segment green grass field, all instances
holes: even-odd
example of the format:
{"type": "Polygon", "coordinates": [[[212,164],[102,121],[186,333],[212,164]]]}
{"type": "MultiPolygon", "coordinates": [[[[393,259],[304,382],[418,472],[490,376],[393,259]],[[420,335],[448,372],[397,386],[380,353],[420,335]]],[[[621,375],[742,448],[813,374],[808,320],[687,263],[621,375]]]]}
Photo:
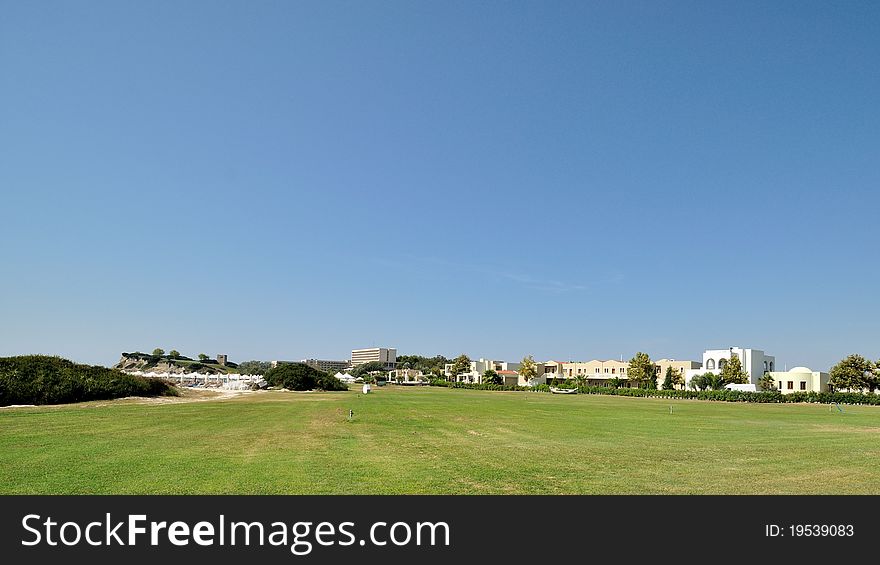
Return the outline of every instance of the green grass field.
{"type": "Polygon", "coordinates": [[[0,409],[0,494],[304,493],[586,493],[590,494],[645,493],[880,493],[880,407],[846,406],[842,414],[826,405],[750,404],[596,396],[388,387],[365,396],[353,391],[338,393],[258,392],[219,399],[188,393],[180,399],[132,399],[61,406],[0,409]],[[348,422],[350,407],[356,416],[348,422]]]}

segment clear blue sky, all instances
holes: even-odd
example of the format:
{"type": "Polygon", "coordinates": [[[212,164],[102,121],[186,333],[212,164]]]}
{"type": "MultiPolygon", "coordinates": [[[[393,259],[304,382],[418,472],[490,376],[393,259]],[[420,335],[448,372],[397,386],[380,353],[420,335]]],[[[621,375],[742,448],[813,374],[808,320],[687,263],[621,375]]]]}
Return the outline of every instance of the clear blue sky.
{"type": "Polygon", "coordinates": [[[552,359],[628,358],[641,349],[656,357],[699,359],[703,349],[736,345],[765,349],[782,364],[826,369],[851,351],[880,358],[880,214],[880,4],[873,2],[119,2],[1,2],[0,25],[0,355],[46,352],[92,363],[113,364],[121,351],[177,348],[185,354],[226,352],[233,359],[347,358],[352,347],[396,346],[401,353],[552,359]]]}

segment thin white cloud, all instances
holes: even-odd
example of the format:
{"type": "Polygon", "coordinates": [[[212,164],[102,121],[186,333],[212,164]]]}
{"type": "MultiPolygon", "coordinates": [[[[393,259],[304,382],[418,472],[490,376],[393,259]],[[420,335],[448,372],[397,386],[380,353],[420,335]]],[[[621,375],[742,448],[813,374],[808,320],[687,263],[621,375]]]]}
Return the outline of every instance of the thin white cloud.
{"type": "Polygon", "coordinates": [[[587,286],[580,284],[570,283],[557,280],[541,278],[530,275],[517,273],[498,272],[503,278],[517,282],[528,288],[547,292],[560,293],[589,290],[587,286]]]}
{"type": "Polygon", "coordinates": [[[408,256],[407,259],[411,262],[416,262],[436,268],[442,268],[450,271],[454,270],[459,273],[463,272],[484,277],[496,277],[502,280],[516,283],[526,288],[549,293],[561,293],[585,291],[590,288],[583,284],[564,281],[542,277],[524,273],[506,271],[492,266],[468,264],[450,261],[434,257],[420,257],[408,256]]]}

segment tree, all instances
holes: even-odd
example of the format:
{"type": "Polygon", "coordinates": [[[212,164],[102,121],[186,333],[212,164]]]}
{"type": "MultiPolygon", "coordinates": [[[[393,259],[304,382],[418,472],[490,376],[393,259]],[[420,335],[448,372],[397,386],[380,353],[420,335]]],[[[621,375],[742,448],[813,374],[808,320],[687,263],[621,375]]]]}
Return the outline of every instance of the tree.
{"type": "Polygon", "coordinates": [[[169,357],[172,359],[176,359],[180,357],[181,355],[178,350],[172,349],[169,353],[169,357]]]}
{"type": "Polygon", "coordinates": [[[726,383],[723,377],[719,374],[718,374],[708,372],[704,375],[706,387],[715,390],[721,390],[725,388],[726,383]]]}
{"type": "Polygon", "coordinates": [[[266,382],[271,386],[280,386],[289,390],[302,391],[317,389],[330,391],[337,390],[347,390],[347,386],[333,376],[301,363],[283,363],[271,369],[265,373],[266,382]]]}
{"type": "Polygon", "coordinates": [[[689,382],[690,387],[695,390],[719,390],[723,389],[725,384],[721,376],[710,372],[707,372],[703,374],[694,375],[689,382]]]}
{"type": "Polygon", "coordinates": [[[444,375],[445,366],[451,361],[444,356],[438,355],[432,357],[428,357],[417,355],[397,355],[397,364],[402,368],[409,368],[440,376],[444,375]]]}
{"type": "Polygon", "coordinates": [[[483,373],[482,378],[482,382],[488,384],[502,384],[502,379],[500,375],[495,371],[490,368],[483,373]]]}
{"type": "Polygon", "coordinates": [[[665,390],[672,390],[676,388],[676,386],[682,385],[684,381],[680,370],[676,369],[669,365],[666,370],[666,371],[662,388],[665,390]]]}
{"type": "Polygon", "coordinates": [[[165,352],[164,350],[160,348],[157,348],[153,350],[152,355],[157,356],[161,356],[165,354],[165,352]]]}
{"type": "Polygon", "coordinates": [[[199,360],[201,361],[205,361],[209,359],[209,356],[203,353],[199,353],[198,356],[199,360]]]}
{"type": "Polygon", "coordinates": [[[270,362],[251,360],[242,362],[238,365],[239,373],[249,375],[264,375],[272,368],[270,362]]]}
{"type": "Polygon", "coordinates": [[[453,381],[460,375],[465,373],[469,373],[471,369],[471,359],[465,354],[461,354],[453,360],[450,370],[450,375],[453,381]]]}
{"type": "Polygon", "coordinates": [[[532,356],[528,355],[522,359],[520,366],[519,373],[527,383],[531,383],[532,380],[537,377],[537,366],[532,356]]]}
{"type": "Polygon", "coordinates": [[[627,378],[641,388],[656,388],[657,374],[657,367],[651,360],[649,355],[639,351],[629,362],[627,373],[627,378]]]}
{"type": "Polygon", "coordinates": [[[776,383],[775,379],[771,376],[769,372],[765,372],[759,381],[758,386],[759,390],[767,392],[775,391],[777,390],[776,383]]]}
{"type": "Polygon", "coordinates": [[[707,388],[706,377],[707,374],[697,374],[693,376],[689,382],[690,387],[695,390],[704,390],[707,388]]]}
{"type": "Polygon", "coordinates": [[[721,388],[728,384],[745,384],[749,382],[750,378],[747,372],[743,370],[742,364],[738,355],[732,355],[728,362],[723,364],[721,367],[720,377],[723,382],[721,388]]]}
{"type": "Polygon", "coordinates": [[[852,391],[861,390],[867,388],[872,392],[878,387],[878,376],[876,372],[877,369],[872,362],[857,354],[851,354],[836,364],[830,371],[829,386],[836,390],[846,389],[852,391]]]}
{"type": "Polygon", "coordinates": [[[377,361],[370,362],[359,365],[351,371],[351,375],[356,378],[361,377],[365,378],[369,373],[385,372],[385,367],[384,363],[377,361]]]}
{"type": "Polygon", "coordinates": [[[625,381],[616,376],[606,381],[606,386],[616,389],[621,387],[625,381]]]}

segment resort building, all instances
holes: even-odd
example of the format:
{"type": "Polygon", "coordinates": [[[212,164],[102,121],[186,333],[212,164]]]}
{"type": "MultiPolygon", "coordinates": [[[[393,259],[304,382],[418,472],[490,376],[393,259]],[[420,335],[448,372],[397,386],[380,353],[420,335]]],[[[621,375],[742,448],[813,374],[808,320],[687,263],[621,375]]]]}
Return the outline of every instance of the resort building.
{"type": "Polygon", "coordinates": [[[829,377],[828,373],[813,371],[806,367],[796,367],[790,370],[781,372],[777,371],[769,371],[768,373],[774,380],[779,391],[786,394],[794,392],[826,392],[830,389],[828,388],[829,377]]]}
{"type": "Polygon", "coordinates": [[[313,359],[302,359],[300,363],[304,364],[321,371],[330,373],[332,374],[338,371],[344,371],[351,367],[350,361],[346,360],[342,361],[313,359]]]}
{"type": "MultiPolygon", "coordinates": [[[[680,361],[673,359],[661,359],[654,362],[658,369],[657,378],[657,384],[658,388],[661,388],[668,368],[670,367],[678,372],[684,381],[688,371],[697,370],[701,369],[701,363],[694,361],[680,361]]],[[[684,384],[676,388],[684,388],[684,384]]]]}
{"type": "Polygon", "coordinates": [[[761,350],[736,347],[725,349],[704,350],[702,367],[686,370],[685,377],[687,384],[696,374],[709,373],[718,374],[734,355],[739,358],[743,368],[750,378],[749,383],[757,385],[764,373],[775,371],[775,357],[767,355],[761,350]]]}
{"type": "Polygon", "coordinates": [[[548,381],[557,378],[573,379],[580,378],[586,380],[587,386],[605,386],[608,380],[616,378],[625,379],[628,368],[628,362],[615,360],[593,360],[584,362],[549,362],[545,364],[548,368],[543,375],[548,381]]]}
{"type": "Polygon", "coordinates": [[[518,372],[513,370],[499,370],[501,371],[496,371],[502,379],[502,384],[508,386],[516,386],[520,384],[520,377],[518,372]]]}
{"type": "Polygon", "coordinates": [[[397,350],[394,348],[367,348],[365,349],[358,349],[352,350],[351,359],[351,367],[356,367],[360,365],[372,362],[381,362],[386,370],[392,370],[396,368],[396,362],[397,350]]]}
{"type": "MultiPolygon", "coordinates": [[[[470,371],[456,375],[452,374],[453,363],[446,363],[444,373],[447,378],[455,382],[478,383],[482,382],[483,373],[488,370],[492,370],[502,375],[502,371],[506,372],[505,377],[509,377],[511,372],[519,371],[520,363],[492,360],[488,360],[481,358],[476,361],[470,361],[470,371]]],[[[542,373],[542,364],[539,364],[538,376],[542,373]]]]}
{"type": "MultiPolygon", "coordinates": [[[[553,378],[564,379],[581,379],[589,386],[606,386],[611,379],[616,379],[628,380],[627,373],[629,369],[629,362],[618,360],[593,360],[584,362],[566,362],[548,361],[543,364],[545,368],[543,372],[544,382],[550,382],[553,378]]],[[[700,368],[701,364],[695,361],[680,361],[664,358],[655,362],[658,387],[661,386],[667,367],[678,370],[683,377],[688,370],[700,368]]],[[[626,382],[621,385],[626,387],[631,385],[626,382]]]]}
{"type": "Polygon", "coordinates": [[[409,369],[396,369],[388,372],[387,379],[390,382],[396,382],[402,384],[412,384],[427,383],[428,379],[421,370],[409,369]]]}

